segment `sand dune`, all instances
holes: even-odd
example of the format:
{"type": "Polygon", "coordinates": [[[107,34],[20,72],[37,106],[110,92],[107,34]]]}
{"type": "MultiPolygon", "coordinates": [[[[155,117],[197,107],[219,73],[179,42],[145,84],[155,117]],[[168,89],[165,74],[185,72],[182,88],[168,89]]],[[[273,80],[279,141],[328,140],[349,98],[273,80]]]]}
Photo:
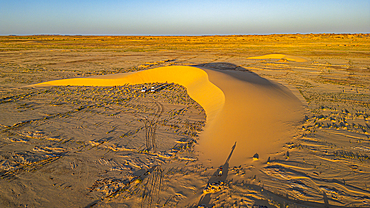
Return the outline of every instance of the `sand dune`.
{"type": "Polygon", "coordinates": [[[190,96],[200,104],[205,109],[207,116],[207,122],[210,122],[222,108],[225,99],[222,91],[208,80],[208,76],[206,72],[196,67],[176,66],[164,67],[153,69],[137,72],[124,73],[113,75],[98,76],[87,78],[79,78],[51,81],[37,84],[32,86],[46,86],[44,85],[57,86],[69,85],[76,86],[118,86],[128,84],[138,84],[158,82],[161,83],[169,82],[179,84],[185,86],[190,96]]]}
{"type": "Polygon", "coordinates": [[[246,58],[249,59],[280,59],[278,60],[284,59],[288,61],[301,62],[306,62],[307,60],[303,58],[294,56],[287,55],[281,54],[270,54],[266,55],[253,57],[246,58]]]}
{"type": "Polygon", "coordinates": [[[252,156],[257,152],[260,156],[260,160],[267,160],[269,153],[273,153],[286,142],[290,140],[294,134],[294,127],[302,117],[302,106],[299,100],[287,89],[249,72],[225,71],[219,71],[186,66],[171,66],[158,68],[132,73],[86,78],[78,78],[52,81],[33,85],[35,86],[58,85],[95,86],[112,86],[128,84],[137,84],[155,82],[173,82],[185,86],[190,96],[204,108],[207,115],[207,124],[200,137],[200,144],[197,148],[200,153],[200,158],[205,164],[214,165],[223,164],[229,152],[229,147],[237,142],[237,147],[230,164],[242,164],[252,162],[252,156]]]}
{"type": "Polygon", "coordinates": [[[285,143],[292,139],[295,127],[299,122],[303,115],[301,103],[289,90],[275,83],[269,81],[249,72],[227,71],[217,71],[204,69],[209,75],[209,80],[222,90],[225,95],[225,104],[222,110],[212,125],[207,126],[200,140],[200,150],[205,154],[200,156],[201,159],[212,159],[212,164],[223,164],[229,152],[229,148],[224,147],[231,147],[235,141],[238,143],[230,163],[232,165],[250,163],[254,154],[259,153],[260,161],[266,162],[270,153],[277,151],[285,143]]]}
{"type": "MultiPolygon", "coordinates": [[[[200,205],[206,207],[370,207],[370,201],[370,69],[370,34],[279,34],[258,36],[156,36],[2,36],[0,43],[0,146],[0,207],[196,207],[200,205]],[[156,93],[140,93],[142,86],[151,87],[158,83],[111,86],[128,82],[128,77],[137,83],[145,81],[131,78],[133,74],[119,74],[158,67],[179,65],[203,67],[207,70],[186,67],[182,70],[154,69],[149,81],[155,81],[173,72],[177,76],[167,80],[182,79],[189,87],[188,75],[192,69],[199,82],[210,83],[223,94],[220,104],[215,103],[214,93],[208,93],[211,106],[207,108],[208,122],[203,108],[188,96],[186,88],[175,83],[156,93]],[[109,85],[105,87],[84,86],[57,86],[33,88],[23,86],[52,80],[61,80],[64,84],[109,85]],[[295,121],[299,120],[300,103],[284,87],[266,80],[275,80],[290,89],[304,104],[304,119],[295,135],[295,121]],[[295,62],[300,56],[308,62],[295,62]],[[88,79],[69,79],[74,77],[90,77],[88,79]],[[212,108],[217,109],[212,120],[212,108]],[[259,159],[252,158],[258,152],[259,159]],[[297,109],[295,114],[288,108],[297,109]],[[117,74],[110,76],[91,76],[117,74]]],[[[200,86],[194,83],[194,93],[201,93],[200,86]]],[[[140,72],[143,76],[151,71],[140,72]]]]}

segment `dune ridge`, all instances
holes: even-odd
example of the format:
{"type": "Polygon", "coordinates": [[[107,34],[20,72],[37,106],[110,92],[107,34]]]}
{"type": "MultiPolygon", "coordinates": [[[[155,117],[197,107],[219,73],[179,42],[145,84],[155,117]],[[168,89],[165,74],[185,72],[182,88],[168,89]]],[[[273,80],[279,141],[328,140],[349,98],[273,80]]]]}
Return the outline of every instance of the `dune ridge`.
{"type": "Polygon", "coordinates": [[[206,112],[207,118],[207,123],[211,122],[224,105],[225,97],[222,91],[208,80],[208,76],[205,71],[195,67],[183,66],[173,66],[169,67],[163,67],[136,72],[123,73],[119,74],[111,75],[98,76],[86,78],[76,78],[50,81],[33,85],[31,86],[64,86],[68,85],[79,86],[118,86],[126,84],[138,84],[158,82],[162,83],[169,82],[182,85],[186,87],[189,95],[192,98],[202,106],[206,112]]]}
{"type": "Polygon", "coordinates": [[[213,69],[199,68],[187,66],[171,66],[163,67],[137,72],[86,78],[78,78],[52,81],[37,84],[32,86],[64,85],[87,86],[115,86],[127,84],[139,84],[153,82],[171,82],[186,86],[189,95],[204,108],[207,116],[207,122],[204,130],[201,134],[199,144],[195,149],[200,153],[199,158],[207,165],[222,165],[229,153],[229,148],[237,141],[237,146],[229,164],[243,164],[253,161],[252,156],[256,153],[260,154],[260,159],[267,159],[268,154],[276,152],[285,143],[291,140],[294,133],[295,126],[302,117],[302,104],[288,89],[249,72],[225,71],[218,71],[213,69]]]}

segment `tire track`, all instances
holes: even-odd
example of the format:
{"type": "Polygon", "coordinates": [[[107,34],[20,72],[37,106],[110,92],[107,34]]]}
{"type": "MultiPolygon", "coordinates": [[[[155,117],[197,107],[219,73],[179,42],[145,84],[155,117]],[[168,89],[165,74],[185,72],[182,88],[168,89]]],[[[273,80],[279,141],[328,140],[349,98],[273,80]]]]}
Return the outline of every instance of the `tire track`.
{"type": "Polygon", "coordinates": [[[151,120],[147,117],[146,116],[143,120],[145,128],[145,139],[146,143],[145,144],[146,148],[147,149],[143,150],[148,152],[152,150],[155,153],[157,149],[156,140],[156,131],[158,122],[162,114],[164,109],[162,104],[158,102],[153,99],[151,99],[154,103],[156,106],[156,111],[154,114],[152,119],[151,120]]]}
{"type": "Polygon", "coordinates": [[[141,206],[142,208],[146,207],[150,208],[154,202],[156,205],[159,200],[159,195],[162,183],[163,175],[163,170],[160,166],[156,166],[154,169],[153,174],[148,178],[147,182],[144,186],[145,188],[143,192],[141,206]]]}

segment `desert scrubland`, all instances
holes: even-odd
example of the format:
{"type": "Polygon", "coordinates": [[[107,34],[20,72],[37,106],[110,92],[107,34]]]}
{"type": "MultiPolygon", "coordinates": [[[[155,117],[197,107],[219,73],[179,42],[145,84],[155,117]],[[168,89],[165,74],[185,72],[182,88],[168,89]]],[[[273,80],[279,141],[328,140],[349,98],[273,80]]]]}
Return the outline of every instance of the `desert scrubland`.
{"type": "MultiPolygon", "coordinates": [[[[179,37],[175,36],[1,36],[0,42],[0,207],[219,207],[370,207],[370,34],[296,34],[291,35],[210,36],[179,37]],[[160,80],[167,72],[148,82],[98,85],[96,79],[116,79],[143,71],[173,70],[179,66],[186,66],[207,73],[209,81],[219,88],[225,97],[223,101],[214,90],[203,96],[193,96],[199,91],[177,83],[160,80]],[[79,86],[69,78],[92,77],[90,85],[79,86]],[[34,85],[60,79],[68,79],[67,84],[34,85]],[[140,92],[144,88],[159,88],[154,92],[140,92]],[[212,101],[219,102],[219,108],[211,107],[212,101]]],[[[186,78],[186,72],[178,75],[186,78]]]]}

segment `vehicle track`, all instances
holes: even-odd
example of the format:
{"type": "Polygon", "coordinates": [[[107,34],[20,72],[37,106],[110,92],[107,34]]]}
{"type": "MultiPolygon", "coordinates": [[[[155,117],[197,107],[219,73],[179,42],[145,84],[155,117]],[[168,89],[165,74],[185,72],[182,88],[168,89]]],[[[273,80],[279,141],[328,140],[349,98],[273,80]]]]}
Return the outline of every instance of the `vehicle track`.
{"type": "Polygon", "coordinates": [[[142,208],[146,207],[151,208],[153,203],[157,203],[159,199],[159,195],[162,183],[163,175],[163,170],[160,166],[156,166],[151,176],[149,177],[148,178],[147,182],[144,186],[145,188],[143,192],[141,206],[142,208]]]}
{"type": "Polygon", "coordinates": [[[147,117],[146,116],[143,120],[145,127],[145,132],[146,148],[145,150],[149,152],[150,151],[156,152],[157,148],[156,141],[156,130],[158,122],[163,112],[163,105],[153,99],[151,99],[155,105],[156,107],[156,111],[153,115],[152,119],[150,119],[147,117]]]}

